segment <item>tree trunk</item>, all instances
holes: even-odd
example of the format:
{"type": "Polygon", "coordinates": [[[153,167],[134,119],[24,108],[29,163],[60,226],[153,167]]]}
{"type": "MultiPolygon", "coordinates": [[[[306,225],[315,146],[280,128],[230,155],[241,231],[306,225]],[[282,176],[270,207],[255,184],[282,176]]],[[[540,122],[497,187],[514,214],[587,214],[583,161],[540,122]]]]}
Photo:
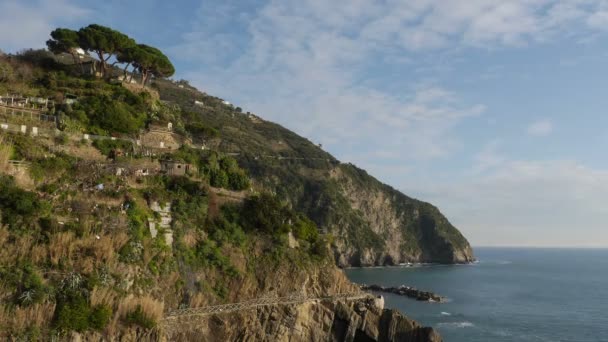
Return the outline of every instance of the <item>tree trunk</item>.
{"type": "Polygon", "coordinates": [[[102,79],[104,76],[105,78],[106,68],[106,62],[104,58],[103,51],[97,51],[97,54],[100,60],[100,71],[102,79]]]}
{"type": "Polygon", "coordinates": [[[123,81],[126,81],[127,77],[127,69],[130,65],[132,63],[126,63],[128,64],[124,67],[123,72],[123,81]]]}
{"type": "Polygon", "coordinates": [[[74,64],[78,64],[80,68],[81,72],[81,74],[84,74],[84,68],[82,62],[81,63],[80,58],[78,58],[74,52],[70,52],[71,56],[72,55],[74,62],[74,64]]]}
{"type": "Polygon", "coordinates": [[[136,67],[134,65],[132,72],[131,70],[131,75],[129,77],[129,82],[130,84],[133,78],[133,74],[134,75],[136,71],[136,67]]]}
{"type": "Polygon", "coordinates": [[[142,70],[142,88],[145,88],[145,84],[148,76],[148,71],[146,70],[142,70]]]}

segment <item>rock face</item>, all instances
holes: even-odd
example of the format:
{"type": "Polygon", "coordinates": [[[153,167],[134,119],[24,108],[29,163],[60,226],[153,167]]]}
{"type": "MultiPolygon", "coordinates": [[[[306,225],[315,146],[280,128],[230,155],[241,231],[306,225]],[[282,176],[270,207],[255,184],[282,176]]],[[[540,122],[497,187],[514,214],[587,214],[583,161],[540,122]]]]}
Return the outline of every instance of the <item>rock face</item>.
{"type": "Polygon", "coordinates": [[[338,238],[334,247],[337,263],[340,267],[355,266],[395,265],[410,262],[435,263],[467,263],[474,260],[472,250],[468,242],[456,228],[431,204],[413,199],[369,176],[366,172],[351,165],[342,165],[331,171],[330,178],[336,182],[339,193],[346,198],[351,209],[360,220],[357,227],[356,220],[347,223],[357,229],[345,229],[336,224],[329,229],[338,238]],[[360,235],[365,235],[367,239],[361,239],[360,235]]]}
{"type": "Polygon", "coordinates": [[[338,341],[442,341],[437,332],[431,328],[423,327],[397,311],[384,309],[384,301],[382,297],[377,297],[360,292],[358,286],[349,281],[341,270],[328,262],[325,266],[313,266],[304,270],[297,270],[285,263],[271,270],[262,267],[256,269],[256,280],[248,278],[234,283],[230,288],[230,303],[240,302],[274,293],[279,297],[296,292],[313,298],[317,298],[348,293],[361,293],[361,299],[335,301],[314,299],[298,304],[287,304],[268,306],[259,306],[255,308],[206,316],[183,317],[176,320],[168,320],[161,335],[167,341],[338,341]]]}
{"type": "Polygon", "coordinates": [[[381,309],[374,305],[374,300],[363,300],[358,302],[310,303],[299,305],[268,307],[244,313],[219,315],[182,324],[177,329],[173,329],[166,335],[166,339],[172,341],[318,341],[374,341],[383,342],[393,341],[432,342],[441,341],[441,338],[433,328],[423,327],[394,310],[381,309]]]}

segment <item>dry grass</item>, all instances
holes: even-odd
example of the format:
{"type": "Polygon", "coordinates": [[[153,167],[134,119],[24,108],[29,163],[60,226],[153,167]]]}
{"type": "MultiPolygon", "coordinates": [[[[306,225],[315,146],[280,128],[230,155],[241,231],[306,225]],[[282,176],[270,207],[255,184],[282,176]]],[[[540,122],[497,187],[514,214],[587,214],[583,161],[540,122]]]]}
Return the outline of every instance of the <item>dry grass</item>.
{"type": "Polygon", "coordinates": [[[50,260],[53,265],[58,265],[61,259],[67,260],[71,260],[76,246],[74,242],[75,240],[75,235],[71,232],[61,232],[51,236],[50,239],[48,249],[49,247],[49,256],[50,260]]]}
{"type": "Polygon", "coordinates": [[[117,297],[117,295],[112,289],[104,287],[103,288],[95,287],[90,294],[90,300],[91,306],[101,305],[105,305],[113,308],[117,297]]]}
{"type": "Polygon", "coordinates": [[[199,239],[199,234],[194,230],[188,230],[184,235],[182,239],[183,239],[183,243],[189,248],[193,248],[198,243],[199,239]]]}
{"type": "Polygon", "coordinates": [[[0,246],[6,246],[6,242],[8,241],[10,233],[9,232],[6,226],[2,225],[0,225],[0,246]]]}
{"type": "Polygon", "coordinates": [[[195,308],[207,306],[211,304],[210,299],[209,301],[209,296],[201,292],[198,292],[191,298],[190,303],[190,307],[194,307],[195,308]]]}
{"type": "Polygon", "coordinates": [[[13,176],[17,184],[23,188],[28,189],[34,189],[34,182],[31,178],[29,174],[29,170],[26,166],[16,167],[9,163],[12,153],[13,148],[11,143],[4,136],[0,136],[0,173],[8,174],[13,176]]]}
{"type": "Polygon", "coordinates": [[[70,266],[79,272],[87,274],[91,272],[96,268],[102,265],[114,264],[118,256],[117,252],[126,244],[129,238],[127,234],[123,232],[119,232],[114,234],[94,235],[87,235],[81,238],[77,238],[72,232],[60,232],[51,236],[48,246],[48,257],[52,265],[59,265],[59,263],[70,266]]]}
{"type": "Polygon", "coordinates": [[[9,173],[12,171],[12,167],[8,162],[12,153],[12,145],[8,143],[4,137],[0,135],[0,172],[3,173],[9,173]]]}
{"type": "Polygon", "coordinates": [[[124,232],[120,232],[112,235],[111,238],[112,245],[114,250],[120,250],[129,240],[129,236],[124,232]]]}
{"type": "Polygon", "coordinates": [[[0,261],[5,265],[13,265],[23,261],[27,261],[31,260],[31,252],[33,241],[30,236],[26,236],[16,237],[14,241],[9,243],[10,234],[6,226],[0,226],[0,247],[0,261]]]}
{"type": "Polygon", "coordinates": [[[164,303],[153,298],[149,296],[137,297],[130,295],[120,301],[118,308],[117,313],[119,317],[124,318],[129,313],[135,311],[138,306],[141,306],[143,312],[150,318],[157,322],[161,320],[163,316],[164,307],[164,303]]]}
{"type": "Polygon", "coordinates": [[[13,310],[10,310],[6,308],[0,308],[0,328],[0,337],[8,339],[12,335],[17,335],[24,332],[28,327],[38,327],[40,328],[48,326],[52,319],[55,309],[55,303],[43,303],[25,307],[18,307],[13,310]]]}
{"type": "Polygon", "coordinates": [[[129,313],[134,312],[139,305],[145,316],[158,323],[163,318],[164,303],[149,296],[137,297],[130,295],[121,300],[115,313],[110,329],[115,329],[120,321],[125,319],[129,313]]]}
{"type": "Polygon", "coordinates": [[[38,244],[33,246],[32,247],[30,254],[30,258],[31,262],[37,265],[45,263],[48,258],[47,247],[43,245],[38,244]]]}

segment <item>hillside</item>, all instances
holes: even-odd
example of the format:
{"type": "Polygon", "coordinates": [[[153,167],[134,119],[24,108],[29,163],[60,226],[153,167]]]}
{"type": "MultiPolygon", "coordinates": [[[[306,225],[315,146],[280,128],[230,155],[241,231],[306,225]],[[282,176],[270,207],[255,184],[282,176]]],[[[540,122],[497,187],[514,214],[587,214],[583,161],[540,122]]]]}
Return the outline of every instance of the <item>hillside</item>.
{"type": "Polygon", "coordinates": [[[173,83],[158,80],[155,84],[162,100],[177,104],[210,127],[218,131],[221,138],[210,141],[212,148],[225,152],[240,153],[236,157],[241,165],[259,185],[274,192],[281,198],[287,199],[295,209],[306,214],[321,228],[335,237],[332,246],[337,264],[343,267],[352,266],[393,265],[410,262],[449,263],[465,263],[473,260],[473,254],[469,244],[459,231],[432,205],[409,197],[387,185],[383,184],[356,166],[342,163],[313,143],[281,126],[249,113],[241,113],[232,106],[223,104],[220,99],[204,94],[191,87],[180,87],[173,83]],[[193,104],[195,100],[204,103],[204,107],[193,104]]]}
{"type": "Polygon", "coordinates": [[[393,264],[407,261],[466,262],[472,258],[468,243],[433,206],[407,197],[351,165],[343,164],[304,138],[195,89],[186,83],[157,79],[148,87],[118,79],[83,75],[80,66],[67,63],[45,50],[30,50],[16,55],[0,56],[0,244],[0,338],[11,340],[65,339],[70,340],[195,340],[201,335],[207,340],[309,340],[440,341],[434,329],[422,327],[394,310],[384,309],[383,301],[363,293],[335,266],[393,264]],[[270,303],[245,310],[208,315],[184,314],[179,310],[203,310],[227,303],[255,303],[270,299],[270,303]]]}

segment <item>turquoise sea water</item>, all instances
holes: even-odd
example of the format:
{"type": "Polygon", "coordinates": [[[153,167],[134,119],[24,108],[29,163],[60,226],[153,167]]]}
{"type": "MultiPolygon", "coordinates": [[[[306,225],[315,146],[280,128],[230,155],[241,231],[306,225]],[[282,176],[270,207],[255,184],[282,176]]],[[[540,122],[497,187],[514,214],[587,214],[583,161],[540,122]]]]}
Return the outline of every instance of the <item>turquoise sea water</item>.
{"type": "Polygon", "coordinates": [[[397,309],[423,324],[436,327],[447,342],[502,341],[608,341],[608,249],[537,249],[503,248],[476,248],[475,253],[480,262],[474,265],[392,268],[348,269],[347,274],[354,282],[389,286],[410,285],[423,290],[431,290],[450,299],[447,303],[428,303],[384,293],[387,307],[397,309]]]}

